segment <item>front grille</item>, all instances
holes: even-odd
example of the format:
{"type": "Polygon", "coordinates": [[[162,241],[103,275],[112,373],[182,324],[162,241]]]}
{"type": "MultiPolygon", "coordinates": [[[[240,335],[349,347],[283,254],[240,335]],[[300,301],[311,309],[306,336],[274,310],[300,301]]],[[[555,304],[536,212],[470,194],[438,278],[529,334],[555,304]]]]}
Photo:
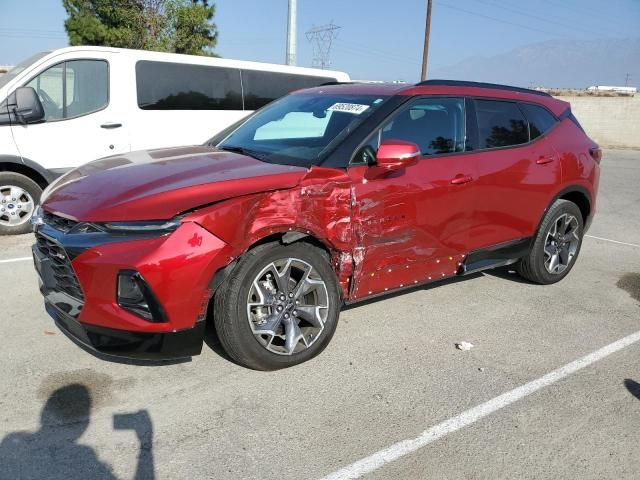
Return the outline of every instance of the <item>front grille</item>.
{"type": "Polygon", "coordinates": [[[42,217],[44,223],[56,229],[65,233],[69,232],[72,228],[79,223],[57,215],[44,211],[42,217]]]}
{"type": "Polygon", "coordinates": [[[49,259],[56,283],[53,289],[63,292],[80,301],[84,301],[84,296],[78,280],[65,251],[58,243],[38,232],[36,235],[36,244],[39,251],[49,259]]]}

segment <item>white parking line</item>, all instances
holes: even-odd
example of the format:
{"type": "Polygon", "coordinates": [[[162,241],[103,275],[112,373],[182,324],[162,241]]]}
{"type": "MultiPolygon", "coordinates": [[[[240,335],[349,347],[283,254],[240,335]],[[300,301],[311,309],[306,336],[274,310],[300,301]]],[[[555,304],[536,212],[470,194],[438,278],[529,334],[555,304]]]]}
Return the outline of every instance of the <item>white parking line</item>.
{"type": "Polygon", "coordinates": [[[630,243],[622,242],[606,238],[594,236],[592,235],[585,235],[585,237],[587,237],[599,240],[606,241],[613,243],[629,246],[640,248],[640,245],[630,243]]]}
{"type": "Polygon", "coordinates": [[[321,480],[337,480],[356,479],[402,457],[412,453],[445,436],[472,424],[493,413],[543,388],[553,384],[578,371],[612,354],[640,341],[640,330],[598,350],[551,372],[539,378],[503,394],[430,428],[415,438],[399,442],[326,476],[321,480]]]}
{"type": "Polygon", "coordinates": [[[10,263],[24,261],[32,260],[32,257],[17,257],[19,258],[14,258],[2,260],[0,260],[0,264],[5,263],[10,263]]]}

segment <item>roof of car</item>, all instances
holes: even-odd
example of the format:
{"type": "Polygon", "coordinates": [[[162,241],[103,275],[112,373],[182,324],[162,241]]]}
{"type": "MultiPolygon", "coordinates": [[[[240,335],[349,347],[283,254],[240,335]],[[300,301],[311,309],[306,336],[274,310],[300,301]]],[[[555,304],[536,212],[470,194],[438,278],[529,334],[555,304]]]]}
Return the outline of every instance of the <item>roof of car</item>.
{"type": "Polygon", "coordinates": [[[350,82],[346,83],[334,83],[303,90],[298,92],[322,94],[332,93],[336,94],[393,96],[397,95],[406,96],[429,95],[459,95],[509,100],[515,100],[540,104],[546,107],[556,115],[560,115],[569,107],[568,103],[554,98],[543,92],[517,87],[487,83],[447,80],[431,80],[417,84],[363,83],[350,82]]]}

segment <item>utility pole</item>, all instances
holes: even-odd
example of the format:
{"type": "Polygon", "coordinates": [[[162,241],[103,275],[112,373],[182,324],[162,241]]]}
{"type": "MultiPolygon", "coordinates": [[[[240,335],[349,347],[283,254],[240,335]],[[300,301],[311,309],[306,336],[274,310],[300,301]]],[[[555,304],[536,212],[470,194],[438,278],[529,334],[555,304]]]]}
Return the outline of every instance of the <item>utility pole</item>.
{"type": "Polygon", "coordinates": [[[324,69],[330,67],[330,53],[333,40],[337,37],[340,27],[332,23],[326,25],[315,27],[313,27],[306,32],[306,37],[313,47],[313,67],[324,69]]]}
{"type": "Polygon", "coordinates": [[[287,65],[296,65],[296,39],[297,33],[296,29],[297,23],[297,0],[288,0],[288,14],[287,37],[286,62],[287,65]]]}
{"type": "Polygon", "coordinates": [[[632,76],[628,73],[626,73],[625,80],[625,86],[628,86],[629,85],[629,81],[631,77],[632,76]]]}
{"type": "Polygon", "coordinates": [[[432,4],[432,0],[427,0],[427,10],[426,17],[425,34],[424,41],[423,56],[421,76],[421,81],[427,80],[426,79],[427,66],[428,56],[429,42],[430,32],[431,14],[432,4]]]}

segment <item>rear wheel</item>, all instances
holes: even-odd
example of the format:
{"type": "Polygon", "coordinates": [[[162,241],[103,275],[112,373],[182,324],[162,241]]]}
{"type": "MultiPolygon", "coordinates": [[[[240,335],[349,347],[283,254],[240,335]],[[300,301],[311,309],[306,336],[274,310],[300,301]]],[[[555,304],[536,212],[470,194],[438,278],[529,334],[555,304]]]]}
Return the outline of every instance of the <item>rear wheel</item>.
{"type": "Polygon", "coordinates": [[[529,254],[518,263],[518,272],[525,278],[538,284],[550,284],[558,282],[566,276],[573,267],[580,251],[584,230],[583,221],[581,211],[574,203],[567,200],[557,200],[551,207],[544,218],[529,254]]]}
{"type": "Polygon", "coordinates": [[[11,172],[0,172],[0,235],[10,235],[27,233],[31,231],[30,219],[36,206],[39,202],[42,190],[38,184],[29,178],[23,175],[11,172]]]}
{"type": "Polygon", "coordinates": [[[242,365],[259,370],[273,370],[287,367],[309,360],[325,349],[335,331],[339,315],[340,299],[337,281],[326,252],[310,244],[298,243],[286,246],[274,243],[259,246],[244,255],[229,277],[216,293],[214,303],[214,321],[222,346],[232,359],[242,365]]]}

